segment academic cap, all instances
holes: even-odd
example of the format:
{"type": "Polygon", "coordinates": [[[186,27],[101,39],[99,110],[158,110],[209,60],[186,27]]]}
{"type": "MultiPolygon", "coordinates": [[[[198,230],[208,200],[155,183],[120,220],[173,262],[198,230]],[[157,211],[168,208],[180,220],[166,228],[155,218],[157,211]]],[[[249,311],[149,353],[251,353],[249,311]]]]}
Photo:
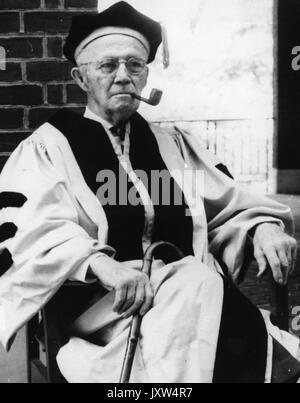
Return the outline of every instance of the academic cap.
{"type": "MultiPolygon", "coordinates": [[[[75,56],[76,49],[91,35],[91,42],[97,38],[92,35],[94,32],[102,28],[113,27],[127,28],[132,31],[135,31],[142,35],[147,40],[149,53],[148,63],[151,63],[155,58],[157,50],[163,39],[166,44],[166,34],[161,24],[141,13],[124,1],[120,1],[98,14],[75,16],[73,17],[70,31],[64,46],[64,56],[76,65],[75,56]]],[[[164,45],[164,64],[166,68],[169,64],[168,55],[168,50],[164,45]]],[[[87,42],[84,47],[91,43],[87,42]]],[[[98,35],[100,37],[105,35],[98,35]]]]}

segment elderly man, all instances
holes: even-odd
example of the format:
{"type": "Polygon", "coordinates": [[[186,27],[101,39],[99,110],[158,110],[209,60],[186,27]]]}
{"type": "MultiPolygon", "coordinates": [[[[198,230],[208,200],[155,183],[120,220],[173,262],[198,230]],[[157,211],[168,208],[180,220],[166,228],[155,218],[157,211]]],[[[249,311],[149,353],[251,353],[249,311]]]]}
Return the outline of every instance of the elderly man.
{"type": "MultiPolygon", "coordinates": [[[[290,359],[298,354],[299,341],[275,328],[270,322],[266,313],[262,314],[242,296],[227,277],[224,268],[235,281],[240,278],[245,260],[244,253],[247,241],[251,240],[261,275],[270,264],[275,280],[284,285],[296,258],[296,244],[292,236],[292,221],[289,209],[266,198],[245,192],[223,172],[217,158],[204,150],[195,138],[188,134],[164,130],[148,123],[137,113],[140,95],[147,82],[149,63],[153,61],[162,39],[162,26],[121,1],[98,15],[75,17],[65,47],[65,54],[75,65],[71,76],[87,94],[88,102],[84,117],[62,109],[16,149],[1,174],[1,235],[0,328],[1,342],[8,350],[17,331],[47,303],[65,281],[96,282],[103,296],[75,321],[69,338],[58,354],[58,365],[69,382],[116,382],[119,378],[131,316],[137,312],[144,316],[131,377],[132,382],[219,382],[230,381],[269,382],[272,374],[272,344],[283,343],[290,359]],[[151,243],[160,240],[171,242],[181,249],[186,257],[173,263],[165,254],[158,255],[154,261],[151,279],[140,271],[143,254],[151,243]],[[163,186],[155,186],[157,175],[164,178],[163,186]]],[[[294,377],[300,372],[298,367],[291,372],[294,377]]]]}

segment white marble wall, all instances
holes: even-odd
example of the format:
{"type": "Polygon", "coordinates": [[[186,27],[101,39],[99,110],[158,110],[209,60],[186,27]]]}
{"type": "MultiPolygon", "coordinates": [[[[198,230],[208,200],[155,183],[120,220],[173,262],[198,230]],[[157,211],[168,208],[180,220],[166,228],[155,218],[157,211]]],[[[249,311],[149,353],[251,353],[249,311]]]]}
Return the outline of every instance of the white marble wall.
{"type": "MultiPolygon", "coordinates": [[[[273,49],[274,45],[273,32],[273,6],[274,0],[128,0],[132,5],[156,19],[164,22],[168,27],[171,56],[171,67],[163,71],[161,51],[152,66],[149,82],[145,95],[153,86],[165,90],[161,106],[154,108],[143,104],[140,109],[144,116],[155,121],[187,121],[191,120],[202,121],[204,126],[211,121],[222,121],[218,131],[219,141],[224,145],[218,147],[218,152],[233,170],[237,178],[244,182],[245,174],[250,182],[253,171],[251,160],[255,164],[257,154],[259,150],[259,166],[265,167],[255,175],[260,175],[260,184],[256,189],[261,192],[268,190],[268,178],[272,160],[273,120],[273,72],[274,68],[273,49]],[[242,146],[241,139],[245,130],[245,119],[249,128],[244,144],[253,137],[251,149],[242,146]],[[239,168],[236,160],[249,161],[247,166],[239,168]],[[224,124],[224,120],[229,120],[228,125],[224,124]]],[[[105,8],[117,1],[107,0],[100,0],[100,7],[105,8]]],[[[188,128],[190,123],[181,123],[188,128]]],[[[201,122],[195,126],[202,126],[201,122]]]]}
{"type": "MultiPolygon", "coordinates": [[[[273,71],[273,0],[133,0],[127,0],[131,4],[155,18],[166,23],[168,29],[171,53],[171,67],[164,72],[160,63],[156,63],[151,75],[151,85],[164,89],[164,100],[158,109],[142,107],[152,119],[192,119],[257,118],[273,116],[273,91],[272,87],[273,71]]],[[[115,2],[110,0],[102,0],[99,5],[103,8],[115,2]]]]}

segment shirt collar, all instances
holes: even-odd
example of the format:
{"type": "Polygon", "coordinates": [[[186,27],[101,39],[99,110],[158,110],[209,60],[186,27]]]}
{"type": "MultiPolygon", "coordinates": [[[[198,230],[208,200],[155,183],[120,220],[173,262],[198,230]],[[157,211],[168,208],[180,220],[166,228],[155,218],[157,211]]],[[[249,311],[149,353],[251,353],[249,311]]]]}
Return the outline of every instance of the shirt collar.
{"type": "Polygon", "coordinates": [[[84,115],[85,118],[95,121],[101,124],[106,130],[110,131],[110,130],[113,126],[112,124],[104,119],[97,115],[88,108],[90,107],[86,107],[84,115]]]}

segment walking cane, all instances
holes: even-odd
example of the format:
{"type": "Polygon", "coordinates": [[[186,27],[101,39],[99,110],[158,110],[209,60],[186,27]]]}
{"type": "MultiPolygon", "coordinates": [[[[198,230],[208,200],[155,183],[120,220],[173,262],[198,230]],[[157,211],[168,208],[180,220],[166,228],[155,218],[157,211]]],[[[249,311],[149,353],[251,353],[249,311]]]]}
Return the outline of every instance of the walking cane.
{"type": "MultiPolygon", "coordinates": [[[[142,321],[142,316],[139,314],[135,314],[133,317],[130,328],[129,335],[127,342],[126,350],[121,373],[120,379],[120,383],[128,383],[130,378],[132,367],[133,362],[140,332],[140,329],[142,321]]],[[[150,279],[151,273],[151,268],[153,259],[153,255],[156,248],[161,247],[167,247],[173,249],[174,255],[178,260],[183,258],[184,254],[176,246],[168,242],[160,241],[154,243],[146,250],[143,261],[142,272],[146,274],[150,279]]]]}

